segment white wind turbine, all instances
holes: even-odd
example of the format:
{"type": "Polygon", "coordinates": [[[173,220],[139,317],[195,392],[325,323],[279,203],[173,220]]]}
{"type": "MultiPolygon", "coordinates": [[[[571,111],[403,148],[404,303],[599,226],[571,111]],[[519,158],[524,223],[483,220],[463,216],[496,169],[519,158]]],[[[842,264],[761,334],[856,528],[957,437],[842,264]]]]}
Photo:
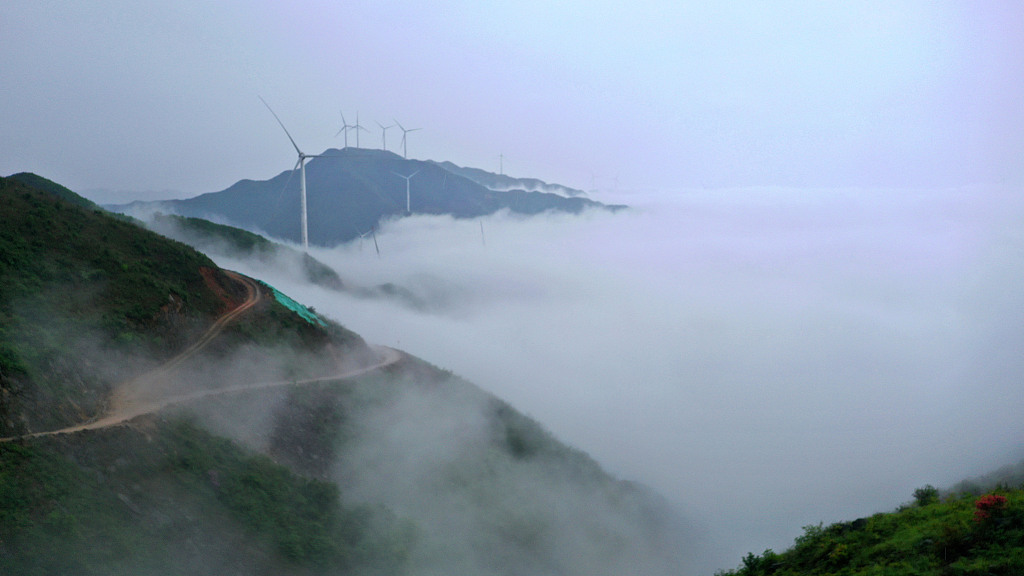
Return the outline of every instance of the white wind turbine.
{"type": "Polygon", "coordinates": [[[420,170],[417,171],[407,176],[400,174],[396,172],[391,172],[407,180],[407,199],[406,212],[407,214],[411,213],[410,206],[410,186],[411,178],[418,174],[420,170]]]}
{"type": "Polygon", "coordinates": [[[407,158],[406,148],[407,138],[407,133],[419,130],[422,128],[405,129],[396,119],[395,121],[396,125],[403,131],[403,135],[401,144],[403,148],[403,158],[407,158]]]}
{"type": "Polygon", "coordinates": [[[301,209],[301,240],[304,249],[308,250],[307,200],[306,189],[305,166],[305,162],[307,158],[319,157],[321,155],[309,155],[302,152],[280,119],[265,100],[260,97],[260,99],[265,105],[275,118],[286,134],[298,154],[298,160],[293,171],[293,173],[296,167],[300,169],[301,209]]]}
{"type": "Polygon", "coordinates": [[[386,145],[386,130],[395,126],[393,125],[385,126],[378,121],[375,121],[377,125],[381,128],[382,132],[382,150],[387,150],[386,145]]]}
{"type": "Polygon", "coordinates": [[[336,137],[344,132],[344,147],[346,148],[348,147],[347,138],[348,130],[354,127],[352,125],[348,125],[343,113],[344,112],[339,111],[340,114],[343,121],[343,125],[336,134],[335,137],[336,137]]]}
{"type": "Polygon", "coordinates": [[[356,146],[357,150],[360,146],[359,141],[359,130],[366,131],[368,130],[359,123],[359,115],[357,110],[357,119],[356,124],[352,126],[356,133],[356,146]]]}

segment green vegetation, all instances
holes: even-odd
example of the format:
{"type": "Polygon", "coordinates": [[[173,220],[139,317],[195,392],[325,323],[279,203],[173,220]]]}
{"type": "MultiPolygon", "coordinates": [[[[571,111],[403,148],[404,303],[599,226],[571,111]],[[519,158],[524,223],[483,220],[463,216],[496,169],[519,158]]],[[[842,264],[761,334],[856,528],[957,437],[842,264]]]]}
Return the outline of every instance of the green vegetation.
{"type": "Polygon", "coordinates": [[[91,201],[73,192],[67,188],[59,184],[35,174],[26,172],[11,175],[8,179],[20,182],[31,188],[44,191],[54,195],[69,203],[88,209],[100,209],[97,205],[91,201]]]}
{"type": "Polygon", "coordinates": [[[28,174],[0,180],[0,321],[0,435],[83,420],[99,412],[110,390],[101,367],[89,359],[98,349],[116,349],[125,354],[145,354],[154,358],[166,357],[186,346],[223,304],[205,285],[200,269],[216,268],[212,261],[187,246],[166,239],[87,205],[87,201],[51,182],[28,174]],[[32,189],[22,181],[42,181],[50,190],[32,189]]]}
{"type": "Polygon", "coordinates": [[[374,511],[365,507],[346,509],[341,506],[337,487],[330,483],[301,477],[265,456],[245,454],[229,441],[212,435],[186,422],[179,422],[172,428],[168,438],[172,455],[167,463],[172,473],[186,475],[188,482],[208,486],[220,503],[243,525],[256,533],[286,559],[294,563],[341,567],[370,562],[400,564],[405,558],[392,556],[407,547],[410,532],[395,528],[393,532],[375,535],[373,528],[374,511]]]}
{"type": "MultiPolygon", "coordinates": [[[[324,571],[349,572],[369,566],[389,574],[399,570],[411,544],[411,529],[383,508],[345,506],[335,485],[300,475],[304,470],[284,466],[187,422],[140,418],[146,431],[123,427],[0,444],[0,574],[225,573],[309,574],[324,571]]],[[[227,309],[243,300],[244,290],[195,249],[145,229],[133,221],[106,213],[63,187],[33,174],[0,179],[0,378],[0,437],[57,428],[84,421],[105,411],[114,385],[189,347],[227,309]]],[[[336,369],[336,354],[364,344],[356,335],[335,324],[311,324],[270,296],[238,319],[195,358],[208,361],[229,356],[241,346],[267,345],[289,369],[336,369]]],[[[281,438],[296,432],[282,423],[281,438]]],[[[216,362],[201,372],[216,374],[216,362]]]]}
{"type": "MultiPolygon", "coordinates": [[[[0,326],[0,437],[55,428],[91,419],[105,410],[113,383],[130,377],[123,367],[110,365],[109,358],[132,358],[137,371],[176,354],[196,340],[232,302],[241,302],[242,289],[226,277],[209,258],[189,246],[152,232],[131,221],[105,212],[58,184],[29,173],[0,180],[0,326]]],[[[256,313],[246,315],[228,329],[208,351],[226,353],[243,343],[268,344],[315,352],[327,347],[362,346],[361,338],[335,324],[313,326],[273,299],[267,299],[256,313]]],[[[242,231],[221,227],[258,247],[270,242],[242,231]]]]}
{"type": "Polygon", "coordinates": [[[927,486],[915,491],[915,503],[891,513],[883,513],[849,522],[805,527],[805,533],[797,538],[793,547],[780,554],[767,549],[762,555],[748,554],[739,569],[718,573],[722,576],[816,575],[853,576],[883,575],[902,576],[910,575],[933,576],[973,575],[982,576],[1018,576],[1024,573],[1024,489],[998,489],[992,494],[980,496],[966,492],[939,499],[937,489],[927,486]]]}
{"type": "Polygon", "coordinates": [[[411,529],[381,509],[342,506],[336,485],[300,477],[264,456],[250,454],[229,441],[213,436],[185,420],[159,421],[147,436],[126,428],[95,432],[87,443],[51,439],[27,445],[0,444],[0,574],[96,574],[152,572],[163,573],[218,573],[213,557],[235,566],[255,562],[283,574],[301,573],[309,568],[347,570],[367,565],[393,572],[402,566],[412,539],[411,529]],[[205,564],[185,569],[178,564],[202,552],[205,564]]]}
{"type": "Polygon", "coordinates": [[[254,256],[258,257],[275,255],[279,246],[260,235],[242,229],[215,223],[200,218],[186,217],[159,213],[154,216],[153,221],[154,226],[161,230],[165,229],[170,225],[177,226],[180,230],[189,234],[199,243],[211,243],[218,242],[223,244],[227,252],[240,257],[254,256]]]}
{"type": "Polygon", "coordinates": [[[341,279],[333,269],[310,256],[306,253],[297,251],[269,240],[260,235],[242,229],[215,223],[199,218],[168,215],[157,213],[149,224],[152,229],[167,236],[189,244],[197,249],[210,254],[221,254],[233,258],[254,258],[269,264],[279,263],[282,259],[296,262],[306,280],[312,283],[336,290],[342,290],[344,285],[341,279]]]}

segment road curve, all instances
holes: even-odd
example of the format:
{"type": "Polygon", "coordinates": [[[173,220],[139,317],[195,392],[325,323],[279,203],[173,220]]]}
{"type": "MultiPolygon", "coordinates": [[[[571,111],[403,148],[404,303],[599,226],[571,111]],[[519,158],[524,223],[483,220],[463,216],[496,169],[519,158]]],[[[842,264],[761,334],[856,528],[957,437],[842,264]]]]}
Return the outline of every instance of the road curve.
{"type": "Polygon", "coordinates": [[[352,378],[395,364],[403,358],[401,352],[390,347],[377,346],[373,348],[380,354],[379,360],[373,364],[331,375],[300,380],[286,380],[237,385],[218,389],[201,391],[162,399],[157,401],[135,404],[93,421],[55,430],[39,432],[14,437],[2,438],[0,443],[21,438],[30,438],[72,433],[110,427],[121,424],[140,416],[157,412],[171,406],[215,396],[238,392],[261,390],[279,387],[301,385],[352,378]]]}
{"type": "Polygon", "coordinates": [[[240,305],[220,316],[214,324],[188,348],[155,369],[129,381],[119,387],[120,392],[115,394],[110,413],[95,420],[59,429],[1,438],[0,442],[7,442],[12,440],[73,433],[109,427],[121,424],[142,415],[154,413],[170,406],[228,393],[266,389],[283,386],[308,384],[356,377],[394,364],[402,359],[402,353],[390,347],[375,346],[374,350],[379,354],[378,361],[370,365],[316,378],[243,384],[218,389],[195,392],[148,402],[129,402],[124,392],[135,382],[167,374],[187,359],[203,349],[229,324],[261,301],[262,293],[255,281],[234,272],[224,271],[232,279],[245,285],[247,292],[246,300],[240,305]]]}

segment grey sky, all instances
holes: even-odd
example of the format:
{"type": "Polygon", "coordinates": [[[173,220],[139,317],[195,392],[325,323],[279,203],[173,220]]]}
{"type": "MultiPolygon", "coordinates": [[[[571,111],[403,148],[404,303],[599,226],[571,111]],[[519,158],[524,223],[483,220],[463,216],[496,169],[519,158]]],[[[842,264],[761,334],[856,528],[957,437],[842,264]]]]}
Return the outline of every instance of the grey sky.
{"type": "MultiPolygon", "coordinates": [[[[265,178],[291,167],[294,153],[256,96],[267,98],[308,154],[341,145],[339,109],[374,129],[362,135],[362,146],[380,146],[375,120],[424,129],[410,136],[409,155],[496,170],[502,152],[507,172],[582,188],[641,187],[746,185],[946,185],[1024,181],[1024,35],[1024,9],[1017,1],[785,2],[433,2],[158,2],[115,1],[29,2],[15,0],[0,7],[0,67],[5,79],[0,95],[0,173],[33,170],[76,189],[175,190],[186,196],[222,189],[242,178],[265,178]]],[[[393,151],[399,142],[394,129],[388,142],[393,151]]]]}

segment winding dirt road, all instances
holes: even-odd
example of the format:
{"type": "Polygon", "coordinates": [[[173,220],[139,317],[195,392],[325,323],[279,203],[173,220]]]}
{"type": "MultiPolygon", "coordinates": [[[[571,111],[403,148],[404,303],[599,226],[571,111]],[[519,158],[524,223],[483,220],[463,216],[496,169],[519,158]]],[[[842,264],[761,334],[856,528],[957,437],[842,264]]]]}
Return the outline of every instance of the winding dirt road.
{"type": "Polygon", "coordinates": [[[109,427],[121,424],[142,415],[154,413],[168,407],[209,397],[239,392],[267,389],[276,387],[308,384],[356,377],[394,364],[402,359],[402,354],[394,349],[382,346],[373,347],[378,354],[378,361],[370,365],[347,370],[340,373],[302,380],[289,380],[243,384],[222,388],[195,392],[146,401],[131,400],[131,396],[138,383],[167,377],[176,367],[201,350],[217,337],[225,327],[261,301],[263,297],[262,291],[254,280],[231,271],[224,271],[230,278],[246,286],[247,296],[243,303],[220,316],[214,324],[188,348],[155,369],[120,385],[114,395],[111,409],[106,415],[91,421],[55,430],[38,432],[12,437],[0,438],[0,443],[19,439],[64,434],[109,427]]]}

